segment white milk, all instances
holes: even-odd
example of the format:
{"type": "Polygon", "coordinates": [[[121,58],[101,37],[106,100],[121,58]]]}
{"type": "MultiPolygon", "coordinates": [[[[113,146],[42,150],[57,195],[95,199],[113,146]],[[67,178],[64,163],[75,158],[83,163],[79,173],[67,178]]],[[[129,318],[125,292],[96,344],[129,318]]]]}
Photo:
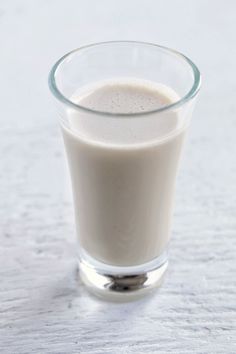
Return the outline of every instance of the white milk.
{"type": "MultiPolygon", "coordinates": [[[[181,149],[183,143],[185,130],[178,130],[178,114],[172,112],[165,121],[164,117],[156,139],[142,143],[137,142],[111,143],[94,139],[86,132],[86,122],[81,123],[79,117],[81,113],[68,110],[69,127],[63,126],[63,134],[69,162],[75,207],[75,214],[77,230],[80,246],[92,257],[107,264],[121,266],[134,266],[147,262],[161,255],[168,245],[175,183],[181,149]],[[164,131],[166,139],[161,139],[164,131]]],[[[172,90],[164,86],[137,80],[125,81],[102,82],[94,86],[88,87],[79,93],[73,95],[72,100],[82,106],[102,111],[117,113],[134,113],[152,110],[169,104],[179,98],[172,90]]],[[[97,118],[98,129],[104,122],[98,114],[97,118]]],[[[133,117],[133,124],[137,124],[135,120],[144,118],[133,117]]],[[[162,113],[156,113],[158,120],[162,113]]],[[[155,114],[151,119],[155,120],[155,114]]],[[[121,117],[115,119],[125,119],[121,117]]]]}

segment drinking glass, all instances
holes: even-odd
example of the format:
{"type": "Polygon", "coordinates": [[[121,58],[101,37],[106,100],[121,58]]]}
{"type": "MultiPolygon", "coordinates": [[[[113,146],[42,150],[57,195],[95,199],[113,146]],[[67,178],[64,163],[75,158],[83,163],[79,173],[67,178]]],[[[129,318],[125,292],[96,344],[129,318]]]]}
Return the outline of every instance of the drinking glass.
{"type": "Polygon", "coordinates": [[[168,265],[168,252],[176,177],[185,134],[189,125],[195,101],[200,88],[200,73],[194,63],[184,55],[174,50],[155,44],[130,41],[115,41],[88,45],[77,49],[65,55],[57,61],[50,72],[49,85],[58,109],[70,171],[72,186],[78,244],[78,259],[80,276],[85,285],[97,295],[108,296],[118,299],[130,298],[142,295],[160,285],[168,265]],[[93,107],[87,107],[73,98],[76,92],[78,97],[84,89],[109,80],[142,80],[170,88],[175,94],[171,102],[158,108],[142,112],[138,111],[116,113],[110,110],[102,111],[93,107]]]}

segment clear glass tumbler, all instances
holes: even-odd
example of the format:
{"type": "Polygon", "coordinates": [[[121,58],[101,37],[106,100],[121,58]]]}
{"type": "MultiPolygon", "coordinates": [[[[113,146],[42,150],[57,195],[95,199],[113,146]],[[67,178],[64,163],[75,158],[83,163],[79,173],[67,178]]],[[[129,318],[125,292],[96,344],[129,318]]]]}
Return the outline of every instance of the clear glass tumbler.
{"type": "Polygon", "coordinates": [[[80,276],[89,289],[99,295],[112,295],[117,298],[139,296],[160,285],[168,264],[168,251],[176,176],[185,135],[190,121],[195,100],[200,87],[200,73],[192,61],[185,56],[173,50],[154,44],[130,41],[116,41],[89,45],[75,50],[62,57],[52,68],[49,78],[49,86],[56,99],[71,176],[78,241],[78,255],[80,276]],[[75,94],[79,96],[99,83],[112,82],[108,80],[148,82],[162,87],[172,97],[171,101],[151,110],[115,112],[108,109],[102,110],[96,107],[87,106],[75,100],[75,94]]]}

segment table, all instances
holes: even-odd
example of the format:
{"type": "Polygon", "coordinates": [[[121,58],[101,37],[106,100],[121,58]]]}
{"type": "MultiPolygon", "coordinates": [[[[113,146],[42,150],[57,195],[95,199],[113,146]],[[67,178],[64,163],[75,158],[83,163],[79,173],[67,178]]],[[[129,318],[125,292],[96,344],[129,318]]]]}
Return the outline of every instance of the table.
{"type": "Polygon", "coordinates": [[[235,73],[236,53],[235,38],[236,24],[235,19],[236,5],[234,1],[197,1],[111,0],[92,1],[20,0],[11,1],[1,0],[0,7],[1,77],[0,171],[0,354],[48,353],[52,354],[95,353],[102,354],[161,353],[235,354],[236,350],[236,260],[236,160],[235,156],[236,122],[236,86],[235,73]],[[66,52],[83,44],[113,39],[131,39],[155,42],[175,48],[189,55],[201,69],[203,77],[203,87],[194,115],[177,185],[176,205],[173,226],[169,271],[163,287],[152,296],[132,303],[106,303],[89,295],[80,282],[77,275],[73,213],[68,173],[65,161],[62,142],[52,101],[47,86],[47,74],[54,61],[66,52]]]}

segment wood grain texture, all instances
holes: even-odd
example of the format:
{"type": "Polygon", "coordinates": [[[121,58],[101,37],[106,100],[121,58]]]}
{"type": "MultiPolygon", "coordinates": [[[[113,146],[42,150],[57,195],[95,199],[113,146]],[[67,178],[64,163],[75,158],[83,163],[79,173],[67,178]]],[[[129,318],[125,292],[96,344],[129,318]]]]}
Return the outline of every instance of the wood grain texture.
{"type": "Polygon", "coordinates": [[[112,1],[104,0],[98,3],[93,1],[20,0],[10,1],[2,0],[0,4],[1,49],[0,62],[1,91],[0,120],[0,354],[48,353],[53,354],[83,353],[88,354],[180,353],[185,354],[234,354],[236,350],[236,261],[236,156],[235,138],[236,134],[235,25],[236,2],[232,1],[140,1],[112,1]],[[195,113],[178,181],[169,272],[163,287],[152,296],[132,303],[120,304],[103,302],[89,295],[79,281],[76,270],[75,243],[71,197],[61,138],[47,87],[47,74],[54,61],[67,51],[86,43],[119,38],[136,39],[157,42],[179,49],[190,56],[199,66],[202,71],[204,82],[202,91],[195,113]]]}

